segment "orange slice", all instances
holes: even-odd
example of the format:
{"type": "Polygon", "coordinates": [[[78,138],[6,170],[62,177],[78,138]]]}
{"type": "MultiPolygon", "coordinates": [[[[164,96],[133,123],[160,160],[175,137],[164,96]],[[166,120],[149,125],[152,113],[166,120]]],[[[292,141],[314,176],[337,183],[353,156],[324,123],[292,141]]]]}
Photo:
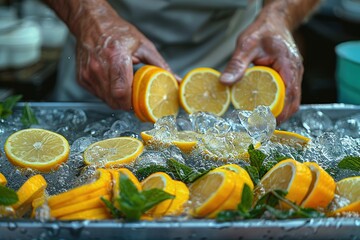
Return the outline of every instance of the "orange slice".
{"type": "Polygon", "coordinates": [[[95,208],[89,209],[82,211],[77,212],[60,217],[59,220],[100,220],[111,219],[111,214],[105,208],[101,207],[99,208],[95,208]]]}
{"type": "MultiPolygon", "coordinates": [[[[173,179],[167,174],[163,172],[158,172],[153,174],[152,174],[145,179],[141,182],[142,188],[144,190],[148,190],[153,188],[157,188],[162,190],[170,194],[175,196],[176,194],[176,185],[173,179]]],[[[173,199],[169,199],[164,201],[163,201],[158,204],[148,211],[149,215],[150,215],[154,217],[159,217],[163,216],[167,212],[170,207],[172,203],[173,199]]]]}
{"type": "Polygon", "coordinates": [[[143,77],[141,83],[141,88],[139,93],[138,102],[139,107],[141,111],[148,121],[155,122],[160,118],[165,116],[172,115],[177,115],[179,110],[178,89],[178,83],[173,75],[169,72],[163,69],[156,68],[154,69],[150,69],[143,77]]]}
{"type": "Polygon", "coordinates": [[[221,73],[211,68],[196,68],[187,73],[180,83],[179,93],[180,103],[184,110],[188,113],[193,113],[198,111],[209,112],[219,116],[222,116],[227,110],[230,104],[230,87],[227,86],[220,83],[219,78],[221,73]]]}
{"type": "Polygon", "coordinates": [[[132,163],[142,152],[144,147],[142,142],[136,138],[128,137],[117,137],[103,140],[92,144],[85,149],[84,154],[84,162],[88,165],[94,164],[97,166],[104,167],[119,166],[132,163]]]}
{"type": "Polygon", "coordinates": [[[238,205],[241,201],[242,193],[244,185],[245,183],[249,186],[252,191],[254,187],[252,180],[246,170],[235,164],[228,164],[220,167],[218,168],[223,169],[234,172],[236,174],[235,185],[235,186],[229,197],[215,210],[210,214],[206,217],[209,218],[215,218],[219,212],[223,211],[224,210],[232,210],[236,209],[238,205]]]}
{"type": "Polygon", "coordinates": [[[189,202],[191,210],[190,211],[192,216],[197,217],[205,217],[210,214],[222,205],[228,198],[234,189],[236,181],[236,175],[234,172],[223,169],[216,168],[198,179],[189,186],[190,196],[189,202]]]}
{"type": "Polygon", "coordinates": [[[63,136],[51,131],[40,129],[31,128],[18,131],[9,136],[5,143],[4,150],[9,161],[16,166],[35,169],[41,171],[47,172],[57,168],[61,163],[65,162],[68,158],[70,150],[69,143],[63,136]]]}
{"type": "Polygon", "coordinates": [[[69,201],[83,195],[90,194],[100,189],[107,189],[110,193],[112,186],[112,178],[110,172],[105,169],[98,169],[97,172],[97,178],[94,182],[77,187],[65,192],[49,197],[48,202],[48,204],[51,209],[58,208],[65,206],[66,206],[69,201]]]}
{"type": "Polygon", "coordinates": [[[0,185],[6,186],[5,185],[7,184],[7,180],[5,176],[1,173],[0,174],[0,185]]]}
{"type": "Polygon", "coordinates": [[[185,203],[189,200],[189,190],[188,188],[183,182],[179,181],[174,181],[176,190],[175,197],[171,203],[168,209],[165,214],[170,216],[170,215],[174,216],[179,215],[182,213],[183,213],[185,203]]]}
{"type": "Polygon", "coordinates": [[[323,169],[315,162],[305,162],[303,164],[309,167],[312,173],[312,181],[309,190],[302,203],[301,206],[308,208],[322,209],[323,211],[328,206],[333,199],[335,194],[336,183],[332,177],[323,169]]]}
{"type": "MultiPolygon", "coordinates": [[[[298,205],[300,205],[307,194],[309,190],[312,180],[312,175],[310,169],[305,165],[293,159],[288,159],[282,161],[278,163],[274,166],[263,176],[258,185],[255,189],[255,197],[259,200],[260,195],[264,194],[272,190],[280,189],[288,191],[286,198],[298,205]]],[[[284,204],[280,205],[284,207],[288,207],[284,204]]]]}
{"type": "Polygon", "coordinates": [[[349,177],[341,180],[336,183],[336,195],[339,195],[342,200],[342,201],[346,202],[346,205],[342,204],[338,209],[331,213],[331,215],[346,215],[346,213],[355,213],[360,214],[360,176],[356,176],[354,177],[349,177]]]}
{"type": "Polygon", "coordinates": [[[296,147],[299,146],[303,147],[307,145],[310,141],[311,139],[300,134],[294,132],[278,130],[274,130],[273,134],[270,139],[271,141],[280,143],[285,144],[296,147]]]}
{"type": "Polygon", "coordinates": [[[141,87],[141,82],[143,78],[148,71],[152,69],[156,69],[157,68],[156,66],[148,65],[144,65],[136,71],[133,79],[132,94],[132,101],[135,115],[142,121],[148,121],[146,116],[145,116],[140,108],[139,101],[139,95],[141,87]]]}
{"type": "Polygon", "coordinates": [[[268,106],[275,117],[279,115],[282,111],[284,105],[285,97],[285,86],[283,81],[280,75],[276,71],[271,68],[263,66],[255,66],[247,69],[243,78],[238,82],[234,84],[231,88],[231,99],[233,106],[237,109],[250,110],[250,111],[254,110],[257,106],[261,105],[268,106]]]}
{"type": "Polygon", "coordinates": [[[47,183],[43,176],[38,174],[31,177],[21,186],[17,192],[17,193],[19,200],[17,203],[12,206],[16,212],[17,217],[21,217],[31,209],[33,200],[37,199],[45,194],[45,190],[47,186],[47,183]]]}

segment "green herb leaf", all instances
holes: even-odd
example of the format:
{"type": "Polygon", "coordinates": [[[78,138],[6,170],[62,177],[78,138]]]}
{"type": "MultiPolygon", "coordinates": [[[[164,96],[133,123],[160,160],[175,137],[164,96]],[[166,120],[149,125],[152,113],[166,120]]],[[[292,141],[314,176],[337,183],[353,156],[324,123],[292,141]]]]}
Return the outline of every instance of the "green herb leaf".
{"type": "Polygon", "coordinates": [[[250,165],[255,167],[259,170],[262,165],[264,160],[266,157],[266,155],[259,150],[255,149],[253,145],[251,144],[248,149],[248,151],[250,158],[250,165]]]}
{"type": "Polygon", "coordinates": [[[346,156],[338,163],[338,167],[342,169],[347,169],[356,171],[360,171],[360,157],[356,156],[346,156]]]}
{"type": "Polygon", "coordinates": [[[253,193],[250,187],[246,184],[245,183],[242,191],[242,195],[240,204],[238,204],[238,207],[237,207],[240,212],[245,213],[249,212],[250,208],[251,209],[253,202],[253,193]]]}
{"type": "Polygon", "coordinates": [[[153,188],[153,189],[146,190],[142,191],[142,193],[145,197],[146,201],[144,206],[143,208],[143,212],[145,212],[147,211],[159,203],[165,200],[174,198],[174,196],[160,189],[153,188]]]}
{"type": "Polygon", "coordinates": [[[140,178],[138,179],[143,179],[154,173],[159,172],[164,172],[169,174],[170,172],[169,168],[164,166],[152,164],[151,165],[141,168],[140,168],[136,171],[136,175],[140,178]]]}
{"type": "Polygon", "coordinates": [[[25,104],[22,114],[21,121],[25,127],[28,127],[32,125],[33,124],[38,124],[38,121],[33,111],[28,104],[25,104]]]}
{"type": "Polygon", "coordinates": [[[244,168],[248,173],[250,175],[251,179],[255,185],[259,183],[260,179],[259,177],[259,173],[257,169],[253,166],[245,166],[244,168]]]}
{"type": "Polygon", "coordinates": [[[0,205],[8,206],[14,204],[19,200],[16,192],[13,190],[4,186],[0,185],[0,205]]]}
{"type": "Polygon", "coordinates": [[[0,118],[5,118],[9,117],[12,113],[13,112],[13,108],[16,104],[17,102],[21,100],[22,96],[23,95],[12,95],[14,96],[10,96],[4,100],[4,101],[0,103],[1,107],[0,108],[0,118]]]}
{"type": "Polygon", "coordinates": [[[120,218],[124,217],[124,215],[120,210],[115,207],[113,203],[103,197],[101,197],[101,199],[104,203],[105,205],[109,210],[111,214],[114,218],[120,218]]]}
{"type": "Polygon", "coordinates": [[[167,163],[171,170],[174,174],[176,178],[182,181],[186,180],[193,172],[194,170],[188,166],[183,164],[182,164],[174,159],[168,159],[167,163]]]}

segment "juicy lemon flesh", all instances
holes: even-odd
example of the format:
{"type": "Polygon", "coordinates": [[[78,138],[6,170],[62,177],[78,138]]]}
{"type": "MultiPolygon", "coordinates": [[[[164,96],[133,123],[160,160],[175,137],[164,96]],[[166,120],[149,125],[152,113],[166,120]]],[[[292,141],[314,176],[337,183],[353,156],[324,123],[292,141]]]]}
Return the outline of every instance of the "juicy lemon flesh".
{"type": "Polygon", "coordinates": [[[268,191],[278,189],[287,190],[288,188],[291,184],[293,169],[291,165],[285,165],[283,166],[278,168],[273,171],[270,177],[268,177],[262,180],[262,184],[268,191]]]}
{"type": "Polygon", "coordinates": [[[233,94],[239,108],[246,110],[254,110],[257,106],[261,105],[270,106],[274,101],[276,97],[277,87],[276,83],[272,79],[272,77],[268,72],[254,71],[243,77],[243,79],[234,85],[234,90],[233,94]]]}
{"type": "Polygon", "coordinates": [[[338,182],[336,188],[336,193],[341,196],[344,197],[350,201],[350,203],[354,203],[355,202],[360,201],[360,175],[359,177],[351,178],[344,179],[338,182]]]}
{"type": "Polygon", "coordinates": [[[198,111],[210,112],[218,115],[223,111],[224,107],[227,103],[229,98],[229,91],[227,86],[220,84],[218,78],[220,77],[212,73],[206,72],[195,73],[191,76],[192,80],[187,82],[185,86],[184,93],[184,97],[191,113],[198,111]]]}
{"type": "Polygon", "coordinates": [[[147,179],[146,181],[142,186],[143,190],[147,190],[155,188],[162,189],[166,188],[165,187],[165,185],[161,176],[157,176],[147,179]]]}
{"type": "Polygon", "coordinates": [[[158,75],[156,79],[152,81],[151,85],[148,92],[148,98],[147,96],[148,104],[153,114],[157,118],[170,115],[176,115],[179,109],[178,90],[178,85],[168,74],[162,73],[158,75]]]}
{"type": "Polygon", "coordinates": [[[190,193],[191,191],[190,199],[192,206],[192,208],[197,208],[203,204],[206,200],[210,199],[213,194],[215,194],[215,190],[221,188],[219,187],[223,184],[224,178],[222,175],[218,174],[212,174],[210,175],[206,175],[199,179],[193,184],[191,186],[190,193]]]}

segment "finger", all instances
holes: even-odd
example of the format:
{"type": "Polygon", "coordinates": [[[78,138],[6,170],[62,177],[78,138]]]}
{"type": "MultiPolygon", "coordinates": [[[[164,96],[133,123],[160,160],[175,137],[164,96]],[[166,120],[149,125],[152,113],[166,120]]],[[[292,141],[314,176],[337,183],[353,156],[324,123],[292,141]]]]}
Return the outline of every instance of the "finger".
{"type": "Polygon", "coordinates": [[[224,84],[230,85],[240,80],[244,73],[247,68],[252,61],[258,54],[258,50],[256,46],[256,41],[250,39],[243,42],[240,37],[237,46],[234,53],[228,63],[225,69],[220,77],[220,81],[224,84]]]}

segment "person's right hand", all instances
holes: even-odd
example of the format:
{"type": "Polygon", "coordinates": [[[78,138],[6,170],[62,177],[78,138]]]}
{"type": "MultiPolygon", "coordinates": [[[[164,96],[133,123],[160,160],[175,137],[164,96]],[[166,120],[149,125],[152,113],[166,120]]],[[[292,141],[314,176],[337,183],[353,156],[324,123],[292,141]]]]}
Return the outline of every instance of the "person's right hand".
{"type": "Polygon", "coordinates": [[[110,6],[102,6],[90,15],[81,17],[80,23],[75,34],[77,41],[77,79],[79,83],[89,91],[104,101],[112,108],[128,110],[132,107],[131,97],[133,74],[133,64],[141,63],[155,65],[165,69],[169,70],[169,66],[158,52],[152,42],[151,42],[131,24],[120,18],[110,6]]]}

